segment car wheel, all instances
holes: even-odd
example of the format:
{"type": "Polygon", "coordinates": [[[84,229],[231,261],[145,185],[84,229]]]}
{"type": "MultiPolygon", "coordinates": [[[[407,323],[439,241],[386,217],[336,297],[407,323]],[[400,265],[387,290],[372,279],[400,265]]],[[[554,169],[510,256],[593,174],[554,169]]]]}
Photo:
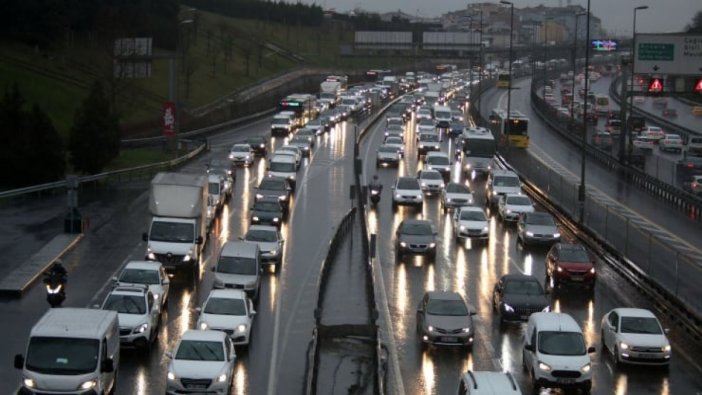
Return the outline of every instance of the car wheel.
{"type": "Polygon", "coordinates": [[[380,164],[377,160],[375,166],[377,168],[381,167],[380,166],[380,164]]]}
{"type": "Polygon", "coordinates": [[[615,346],[612,352],[613,354],[613,361],[616,367],[621,367],[622,364],[621,361],[619,354],[618,348],[619,347],[615,346]]]}
{"type": "Polygon", "coordinates": [[[540,385],[538,383],[537,379],[533,370],[531,372],[531,384],[533,392],[533,393],[538,394],[540,389],[540,385]]]}
{"type": "Polygon", "coordinates": [[[601,336],[601,351],[603,352],[607,351],[607,347],[605,341],[604,331],[602,329],[600,334],[601,336]]]}

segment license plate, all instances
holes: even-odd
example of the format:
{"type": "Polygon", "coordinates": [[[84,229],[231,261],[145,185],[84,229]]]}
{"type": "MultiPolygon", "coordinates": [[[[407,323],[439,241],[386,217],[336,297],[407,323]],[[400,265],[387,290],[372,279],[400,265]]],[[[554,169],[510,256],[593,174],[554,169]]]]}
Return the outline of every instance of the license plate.
{"type": "Polygon", "coordinates": [[[575,383],[575,379],[571,378],[557,378],[557,383],[562,384],[571,384],[575,383]]]}
{"type": "Polygon", "coordinates": [[[644,359],[654,359],[659,358],[658,355],[646,353],[642,353],[638,354],[638,357],[644,359]]]}
{"type": "Polygon", "coordinates": [[[186,386],[186,388],[191,389],[205,389],[208,387],[202,384],[190,384],[186,386]]]}
{"type": "Polygon", "coordinates": [[[577,282],[582,282],[584,278],[582,277],[584,276],[572,276],[571,279],[572,281],[577,282]]]}
{"type": "Polygon", "coordinates": [[[444,342],[449,343],[453,343],[458,342],[458,339],[455,337],[441,337],[441,341],[444,342]]]}

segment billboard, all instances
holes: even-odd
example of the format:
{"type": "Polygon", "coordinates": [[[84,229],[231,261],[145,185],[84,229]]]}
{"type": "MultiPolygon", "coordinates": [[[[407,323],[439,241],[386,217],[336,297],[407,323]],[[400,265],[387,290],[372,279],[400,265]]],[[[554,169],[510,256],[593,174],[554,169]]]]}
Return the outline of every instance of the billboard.
{"type": "Polygon", "coordinates": [[[591,49],[595,52],[613,52],[618,50],[619,44],[618,40],[604,39],[592,39],[591,42],[591,49]]]}
{"type": "Polygon", "coordinates": [[[702,75],[702,35],[664,34],[637,34],[635,39],[634,52],[634,74],[662,74],[685,75],[702,75]]]}
{"type": "Polygon", "coordinates": [[[354,45],[357,48],[386,49],[408,49],[412,47],[412,32],[394,31],[356,31],[354,45]]]}
{"type": "Polygon", "coordinates": [[[472,32],[423,32],[423,49],[434,50],[446,49],[451,50],[462,50],[469,49],[473,47],[479,47],[480,37],[478,33],[472,32]]]}

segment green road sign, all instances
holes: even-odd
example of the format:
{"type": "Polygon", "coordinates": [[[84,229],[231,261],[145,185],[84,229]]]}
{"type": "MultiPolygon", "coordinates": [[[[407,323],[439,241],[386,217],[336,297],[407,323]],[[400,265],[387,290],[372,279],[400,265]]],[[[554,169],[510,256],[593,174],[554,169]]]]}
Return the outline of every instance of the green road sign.
{"type": "Polygon", "coordinates": [[[666,43],[639,43],[637,54],[637,61],[674,61],[674,55],[675,45],[666,43]]]}

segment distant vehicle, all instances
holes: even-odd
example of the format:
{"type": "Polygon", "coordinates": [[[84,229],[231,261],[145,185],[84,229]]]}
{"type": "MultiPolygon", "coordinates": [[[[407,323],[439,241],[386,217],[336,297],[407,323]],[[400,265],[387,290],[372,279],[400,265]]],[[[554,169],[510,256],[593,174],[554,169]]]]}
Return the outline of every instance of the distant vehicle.
{"type": "Polygon", "coordinates": [[[682,152],[683,146],[683,140],[679,135],[675,134],[665,134],[664,138],[659,140],[659,151],[673,151],[678,153],[682,152]]]}
{"type": "Polygon", "coordinates": [[[111,310],[117,312],[120,329],[120,345],[126,347],[136,347],[149,353],[153,343],[160,329],[160,316],[161,310],[150,289],[145,283],[137,285],[117,285],[106,296],[101,306],[101,310],[111,310]]]}
{"type": "Polygon", "coordinates": [[[511,78],[510,74],[505,72],[502,72],[498,74],[497,78],[497,82],[496,84],[497,88],[505,89],[509,89],[511,85],[511,78]]]}
{"type": "Polygon", "coordinates": [[[665,135],[665,131],[661,128],[657,126],[646,126],[641,130],[640,135],[651,139],[654,139],[656,144],[657,144],[659,140],[664,138],[666,134],[665,135]]]}
{"type": "Polygon", "coordinates": [[[401,154],[399,150],[396,146],[387,144],[383,144],[378,147],[376,161],[376,167],[389,166],[398,167],[401,160],[401,154]]]}
{"type": "Polygon", "coordinates": [[[423,132],[418,135],[417,153],[419,157],[432,151],[440,151],[440,138],[438,134],[434,132],[426,133],[423,132]]]}
{"type": "Polygon", "coordinates": [[[454,236],[457,241],[464,239],[478,240],[487,241],[489,238],[489,220],[483,208],[472,206],[462,206],[456,208],[456,211],[453,216],[453,224],[454,236]]]}
{"type": "Polygon", "coordinates": [[[611,134],[605,131],[599,131],[592,134],[592,143],[597,147],[603,150],[608,151],[612,149],[613,145],[613,140],[611,134]]]}
{"type": "Polygon", "coordinates": [[[475,326],[472,318],[476,313],[475,308],[467,304],[461,295],[456,292],[438,291],[431,291],[424,294],[417,308],[417,331],[423,348],[429,345],[455,346],[472,347],[475,336],[475,326]]]}
{"type": "Polygon", "coordinates": [[[473,205],[474,203],[474,196],[469,186],[461,183],[449,182],[442,192],[442,197],[441,201],[442,209],[445,212],[451,209],[456,209],[464,206],[473,205]]]}
{"type": "Polygon", "coordinates": [[[436,236],[438,233],[431,222],[426,220],[410,219],[404,219],[398,226],[395,233],[395,259],[399,262],[404,255],[423,255],[427,256],[433,261],[436,257],[436,236]]]}
{"type": "Polygon", "coordinates": [[[547,255],[546,260],[546,274],[551,286],[556,290],[562,283],[570,283],[576,285],[583,285],[591,289],[594,288],[596,277],[596,270],[594,264],[594,260],[585,248],[581,244],[557,243],[552,246],[547,255]]]}
{"type": "Polygon", "coordinates": [[[594,98],[594,111],[598,114],[609,114],[610,110],[609,96],[605,95],[601,95],[597,94],[594,98]]]}
{"type": "Polygon", "coordinates": [[[554,220],[551,214],[543,212],[524,213],[518,220],[517,229],[517,240],[524,246],[535,244],[545,244],[549,245],[554,243],[560,241],[561,235],[557,225],[554,220]]]}
{"type": "Polygon", "coordinates": [[[508,274],[502,276],[496,284],[493,291],[492,300],[493,311],[499,313],[501,323],[508,321],[526,321],[531,314],[541,312],[550,312],[550,302],[545,291],[536,277],[532,275],[516,274],[508,274]]]}
{"type": "Polygon", "coordinates": [[[510,222],[518,221],[521,215],[528,213],[532,213],[535,211],[534,204],[528,196],[520,194],[507,194],[499,199],[497,211],[501,221],[510,222]]]}
{"type": "Polygon", "coordinates": [[[255,154],[249,143],[243,143],[241,144],[234,144],[231,148],[229,154],[229,158],[234,165],[241,165],[247,167],[252,166],[255,156],[255,154]]]}
{"type": "Polygon", "coordinates": [[[487,182],[487,188],[486,205],[491,207],[497,204],[501,196],[504,196],[508,194],[521,194],[521,183],[519,178],[516,173],[508,170],[495,170],[490,173],[487,182]]]}
{"type": "Polygon", "coordinates": [[[494,165],[494,158],[497,147],[495,139],[491,131],[486,128],[479,127],[473,128],[466,128],[462,135],[462,144],[461,148],[462,156],[462,169],[467,175],[474,171],[479,174],[486,174],[490,172],[494,165]]]}
{"type": "Polygon", "coordinates": [[[284,240],[278,228],[274,226],[264,225],[251,225],[243,238],[244,241],[258,245],[261,265],[273,265],[276,273],[279,273],[283,260],[284,244],[284,240]]]}
{"type": "Polygon", "coordinates": [[[236,354],[234,346],[228,334],[222,331],[189,329],[184,332],[175,347],[173,352],[167,352],[165,356],[171,360],[167,369],[166,394],[171,395],[193,393],[228,393],[232,385],[236,354]]]}
{"type": "Polygon", "coordinates": [[[419,170],[417,177],[420,183],[420,187],[423,192],[428,195],[436,194],[441,193],[445,186],[444,178],[440,172],[436,170],[425,169],[423,170],[419,170]]]}
{"type": "Polygon", "coordinates": [[[495,108],[492,112],[489,119],[496,136],[498,136],[503,139],[512,147],[523,148],[527,148],[529,144],[529,135],[528,128],[529,120],[525,115],[518,111],[512,110],[508,117],[506,110],[495,108]]]}
{"type": "Polygon", "coordinates": [[[112,279],[118,285],[147,285],[151,291],[154,298],[158,303],[159,307],[162,311],[168,300],[168,296],[170,285],[170,280],[160,262],[144,261],[131,261],[127,263],[118,276],[112,279]]]}
{"type": "Polygon", "coordinates": [[[256,313],[252,302],[242,290],[226,289],[222,290],[212,289],[202,306],[195,309],[199,315],[197,320],[196,327],[201,330],[214,330],[226,333],[234,346],[241,346],[248,347],[250,339],[250,335],[253,324],[253,320],[256,313]]]}

